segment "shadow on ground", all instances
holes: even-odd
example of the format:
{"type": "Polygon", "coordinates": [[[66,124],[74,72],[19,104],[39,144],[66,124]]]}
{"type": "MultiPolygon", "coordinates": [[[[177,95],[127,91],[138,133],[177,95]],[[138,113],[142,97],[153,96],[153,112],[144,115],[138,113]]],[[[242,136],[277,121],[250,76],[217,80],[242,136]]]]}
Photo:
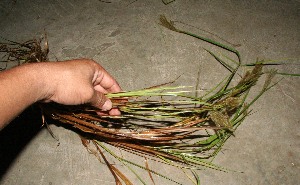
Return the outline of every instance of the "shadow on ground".
{"type": "Polygon", "coordinates": [[[41,122],[42,124],[40,113],[36,108],[30,107],[19,116],[0,132],[0,182],[12,163],[16,160],[17,157],[31,140],[34,138],[41,129],[41,122]]]}

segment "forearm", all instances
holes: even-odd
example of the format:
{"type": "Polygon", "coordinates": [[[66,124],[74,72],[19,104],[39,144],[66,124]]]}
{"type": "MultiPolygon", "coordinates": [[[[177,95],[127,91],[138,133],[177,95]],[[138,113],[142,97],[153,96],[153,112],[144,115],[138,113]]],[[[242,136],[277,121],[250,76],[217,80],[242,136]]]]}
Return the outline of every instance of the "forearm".
{"type": "Polygon", "coordinates": [[[38,101],[49,102],[54,102],[66,105],[90,104],[93,106],[107,112],[111,115],[118,115],[121,113],[116,109],[112,109],[112,102],[104,96],[105,93],[122,91],[120,87],[113,77],[101,66],[94,61],[86,59],[79,59],[60,62],[43,62],[23,65],[0,73],[0,85],[1,89],[0,94],[0,130],[27,107],[38,101]]]}
{"type": "Polygon", "coordinates": [[[0,84],[1,88],[0,95],[0,130],[14,118],[30,105],[44,98],[45,94],[45,90],[43,76],[43,68],[40,67],[40,64],[28,64],[30,65],[25,65],[8,70],[0,73],[0,84]]]}

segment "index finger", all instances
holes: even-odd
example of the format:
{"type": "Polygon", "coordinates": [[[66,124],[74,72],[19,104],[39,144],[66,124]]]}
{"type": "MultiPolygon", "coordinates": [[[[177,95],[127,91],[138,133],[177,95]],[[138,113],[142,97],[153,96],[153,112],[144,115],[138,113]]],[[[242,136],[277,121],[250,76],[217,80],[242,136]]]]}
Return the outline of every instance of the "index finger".
{"type": "Polygon", "coordinates": [[[118,92],[122,91],[122,90],[118,83],[103,67],[99,65],[98,68],[98,69],[95,73],[94,79],[93,82],[95,90],[105,93],[111,93],[118,92]]]}

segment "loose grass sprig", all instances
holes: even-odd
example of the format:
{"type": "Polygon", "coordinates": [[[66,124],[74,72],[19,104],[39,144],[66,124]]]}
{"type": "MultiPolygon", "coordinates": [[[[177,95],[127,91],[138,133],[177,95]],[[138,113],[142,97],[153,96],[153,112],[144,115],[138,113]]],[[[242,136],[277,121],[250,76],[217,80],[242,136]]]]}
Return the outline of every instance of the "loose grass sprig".
{"type": "MultiPolygon", "coordinates": [[[[48,61],[48,56],[49,50],[47,38],[46,34],[42,37],[38,39],[34,39],[26,41],[27,42],[20,43],[2,38],[3,42],[0,42],[0,53],[3,53],[2,58],[0,62],[5,63],[7,67],[7,62],[17,62],[19,66],[20,65],[24,63],[30,63],[48,61]]],[[[5,66],[4,68],[0,70],[5,70],[6,68],[5,66]]]]}

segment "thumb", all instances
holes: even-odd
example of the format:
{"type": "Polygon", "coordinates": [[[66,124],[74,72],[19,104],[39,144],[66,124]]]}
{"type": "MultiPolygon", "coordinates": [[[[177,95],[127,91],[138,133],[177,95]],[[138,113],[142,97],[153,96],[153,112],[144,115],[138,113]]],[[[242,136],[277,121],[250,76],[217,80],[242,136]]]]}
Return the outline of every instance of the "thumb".
{"type": "Polygon", "coordinates": [[[92,98],[90,104],[91,102],[91,105],[100,109],[103,111],[107,111],[111,109],[112,107],[112,103],[104,94],[100,92],[95,90],[94,93],[93,97],[92,98]]]}

